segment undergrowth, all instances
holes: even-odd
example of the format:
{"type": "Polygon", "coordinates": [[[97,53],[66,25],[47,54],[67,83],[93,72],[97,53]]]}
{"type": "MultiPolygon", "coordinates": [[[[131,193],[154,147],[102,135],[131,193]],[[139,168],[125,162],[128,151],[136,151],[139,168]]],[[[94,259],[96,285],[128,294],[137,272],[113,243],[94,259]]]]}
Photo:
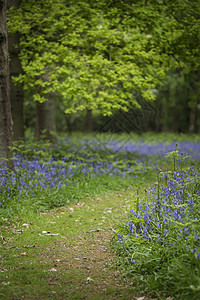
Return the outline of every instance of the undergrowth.
{"type": "Polygon", "coordinates": [[[14,170],[10,171],[7,167],[6,163],[0,167],[0,209],[1,223],[3,223],[5,218],[13,219],[15,215],[23,214],[27,211],[35,213],[66,205],[89,196],[94,196],[114,190],[119,190],[134,184],[145,177],[146,181],[151,180],[152,176],[149,166],[145,163],[149,159],[143,157],[142,160],[138,153],[117,152],[99,141],[85,139],[81,140],[67,138],[63,141],[59,139],[57,144],[53,145],[48,142],[39,142],[31,141],[28,144],[16,143],[12,149],[13,156],[14,170]]]}
{"type": "Polygon", "coordinates": [[[200,177],[199,170],[193,167],[185,168],[182,163],[184,158],[177,149],[166,156],[173,162],[168,171],[164,172],[159,169],[158,180],[155,186],[148,191],[148,196],[144,199],[135,199],[135,203],[131,209],[126,221],[115,229],[114,233],[113,246],[115,250],[121,258],[121,262],[126,276],[130,276],[131,280],[138,282],[138,288],[139,290],[152,295],[172,296],[176,299],[200,299],[200,225],[199,221],[200,217],[199,207],[200,195],[200,177]]]}

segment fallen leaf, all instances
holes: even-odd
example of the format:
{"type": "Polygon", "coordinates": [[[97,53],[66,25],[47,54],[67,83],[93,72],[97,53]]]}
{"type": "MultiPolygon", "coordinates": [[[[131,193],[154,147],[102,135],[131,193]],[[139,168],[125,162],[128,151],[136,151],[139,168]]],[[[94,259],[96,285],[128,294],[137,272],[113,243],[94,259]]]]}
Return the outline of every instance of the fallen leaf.
{"type": "Polygon", "coordinates": [[[51,236],[57,236],[61,234],[59,233],[54,233],[56,234],[50,233],[45,234],[51,236]]]}
{"type": "Polygon", "coordinates": [[[27,230],[29,228],[29,224],[25,223],[23,224],[22,225],[22,226],[26,226],[27,230]]]}
{"type": "Polygon", "coordinates": [[[52,272],[57,272],[57,269],[55,268],[53,268],[48,271],[52,272]]]}
{"type": "Polygon", "coordinates": [[[112,211],[110,210],[106,210],[108,211],[104,211],[103,213],[112,213],[112,211]]]}
{"type": "Polygon", "coordinates": [[[0,236],[0,237],[4,243],[6,241],[4,237],[2,236],[0,236]]]}
{"type": "Polygon", "coordinates": [[[12,245],[8,247],[10,248],[9,249],[15,248],[19,248],[17,246],[13,245],[12,245]]]}
{"type": "Polygon", "coordinates": [[[16,230],[15,233],[20,234],[24,231],[22,230],[16,230]]]}
{"type": "Polygon", "coordinates": [[[24,252],[19,255],[21,256],[27,256],[28,255],[27,252],[24,252]]]}
{"type": "Polygon", "coordinates": [[[87,281],[89,282],[94,280],[90,277],[87,277],[87,281]]]}
{"type": "Polygon", "coordinates": [[[10,282],[2,282],[1,284],[5,286],[10,284],[10,282]]]}

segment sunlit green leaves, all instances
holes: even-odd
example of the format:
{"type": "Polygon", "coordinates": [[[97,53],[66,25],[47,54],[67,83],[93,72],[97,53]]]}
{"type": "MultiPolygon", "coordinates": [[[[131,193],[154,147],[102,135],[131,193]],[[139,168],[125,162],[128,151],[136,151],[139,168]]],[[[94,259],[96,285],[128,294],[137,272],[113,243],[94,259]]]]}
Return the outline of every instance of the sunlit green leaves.
{"type": "Polygon", "coordinates": [[[114,2],[86,0],[82,1],[62,0],[51,1],[43,0],[39,1],[23,0],[18,10],[11,9],[8,15],[8,25],[10,32],[21,32],[21,52],[20,56],[24,74],[15,80],[24,83],[26,88],[35,88],[36,94],[33,99],[37,100],[43,97],[51,91],[61,95],[66,106],[66,112],[70,113],[87,108],[101,110],[103,114],[109,114],[118,109],[126,109],[133,105],[138,106],[135,96],[139,92],[145,100],[152,101],[155,97],[153,90],[158,85],[170,66],[177,67],[183,67],[185,63],[189,64],[189,56],[191,60],[191,65],[197,67],[199,63],[199,50],[195,48],[196,42],[195,38],[199,38],[199,9],[196,2],[190,7],[186,1],[178,1],[178,7],[170,1],[151,1],[147,2],[139,0],[135,1],[120,1],[114,2]],[[184,41],[184,35],[187,29],[188,41],[184,41]]]}

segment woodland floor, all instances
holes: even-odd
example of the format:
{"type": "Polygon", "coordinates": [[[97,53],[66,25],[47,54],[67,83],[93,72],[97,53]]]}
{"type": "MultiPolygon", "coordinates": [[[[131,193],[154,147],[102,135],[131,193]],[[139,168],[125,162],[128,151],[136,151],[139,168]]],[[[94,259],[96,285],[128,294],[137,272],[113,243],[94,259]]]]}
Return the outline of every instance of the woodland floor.
{"type": "Polygon", "coordinates": [[[120,219],[124,217],[134,199],[134,189],[130,189],[117,193],[112,193],[108,195],[94,199],[89,198],[85,201],[77,202],[70,206],[52,210],[37,217],[28,216],[24,223],[19,222],[17,225],[9,225],[1,227],[2,242],[0,246],[0,256],[1,260],[0,267],[0,299],[98,299],[138,299],[142,300],[150,299],[149,297],[135,294],[135,288],[134,283],[125,279],[120,272],[117,256],[113,253],[110,247],[110,242],[113,235],[112,231],[120,219]]]}

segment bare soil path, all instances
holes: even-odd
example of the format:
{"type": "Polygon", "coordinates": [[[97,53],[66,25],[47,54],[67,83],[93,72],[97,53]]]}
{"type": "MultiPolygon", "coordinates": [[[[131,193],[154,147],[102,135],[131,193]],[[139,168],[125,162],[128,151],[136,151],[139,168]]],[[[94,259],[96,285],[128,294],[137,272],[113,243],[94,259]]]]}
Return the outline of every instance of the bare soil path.
{"type": "Polygon", "coordinates": [[[129,189],[120,193],[113,193],[101,198],[92,199],[88,198],[85,202],[83,201],[77,202],[70,206],[53,210],[42,214],[34,220],[27,216],[27,222],[13,227],[8,226],[2,228],[2,232],[3,242],[0,247],[1,262],[0,269],[0,277],[1,281],[0,288],[0,299],[98,299],[147,299],[146,297],[138,298],[134,291],[134,284],[124,280],[117,268],[117,258],[110,249],[110,241],[113,235],[112,230],[120,219],[124,217],[128,207],[134,200],[134,190],[129,189]]]}

